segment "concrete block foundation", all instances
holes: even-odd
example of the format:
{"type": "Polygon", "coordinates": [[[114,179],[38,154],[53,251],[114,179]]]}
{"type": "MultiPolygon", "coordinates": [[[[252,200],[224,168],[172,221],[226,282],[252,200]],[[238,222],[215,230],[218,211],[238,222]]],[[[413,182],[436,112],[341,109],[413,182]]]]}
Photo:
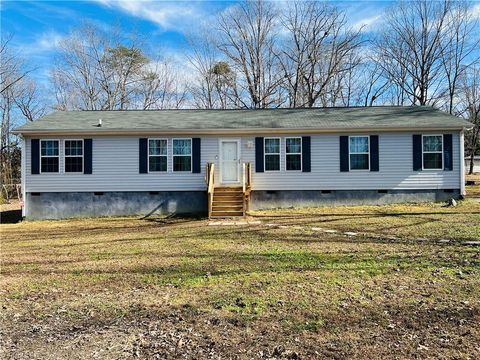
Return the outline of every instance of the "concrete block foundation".
{"type": "Polygon", "coordinates": [[[201,216],[206,215],[207,207],[207,193],[202,191],[172,191],[168,192],[103,192],[99,193],[89,192],[55,193],[26,193],[26,220],[32,220],[106,216],[153,215],[196,215],[201,216]]]}
{"type": "Polygon", "coordinates": [[[457,199],[460,198],[460,190],[456,189],[450,190],[438,190],[433,190],[343,190],[321,191],[317,190],[279,191],[252,191],[250,209],[257,210],[278,208],[299,207],[331,206],[352,205],[381,205],[394,203],[419,202],[431,202],[446,201],[451,198],[457,199]]]}
{"type": "MultiPolygon", "coordinates": [[[[170,191],[166,192],[113,192],[31,193],[26,193],[26,220],[75,218],[84,217],[147,215],[174,215],[207,216],[207,194],[203,191],[170,191]]],[[[459,189],[451,190],[385,190],[381,191],[369,190],[334,190],[330,191],[304,190],[252,191],[250,209],[257,210],[279,208],[352,205],[378,205],[407,202],[427,202],[446,201],[451,198],[457,199],[461,198],[459,189]]]]}

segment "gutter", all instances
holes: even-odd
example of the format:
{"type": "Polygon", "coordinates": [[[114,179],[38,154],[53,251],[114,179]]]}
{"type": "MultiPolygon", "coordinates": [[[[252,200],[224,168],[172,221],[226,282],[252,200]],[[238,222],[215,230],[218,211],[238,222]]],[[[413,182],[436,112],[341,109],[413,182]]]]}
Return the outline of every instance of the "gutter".
{"type": "Polygon", "coordinates": [[[100,135],[109,136],[125,135],[123,136],[144,135],[169,134],[174,135],[178,134],[199,135],[246,135],[269,134],[315,134],[338,133],[350,133],[354,132],[358,133],[373,132],[398,132],[441,131],[460,131],[472,129],[474,127],[458,126],[436,126],[432,127],[409,127],[387,128],[366,127],[358,128],[325,128],[321,129],[303,128],[260,128],[238,129],[154,129],[116,129],[96,128],[91,130],[79,129],[64,129],[54,130],[50,129],[44,130],[25,130],[17,129],[12,131],[13,134],[18,135],[20,134],[28,136],[63,135],[82,135],[93,136],[100,135]]]}

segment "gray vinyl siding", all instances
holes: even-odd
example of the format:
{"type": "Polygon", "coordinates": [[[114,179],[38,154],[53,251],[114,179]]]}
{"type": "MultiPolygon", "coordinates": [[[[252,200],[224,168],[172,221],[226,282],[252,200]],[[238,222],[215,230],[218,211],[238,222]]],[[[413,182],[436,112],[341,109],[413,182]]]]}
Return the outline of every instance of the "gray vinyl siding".
{"type": "MultiPolygon", "coordinates": [[[[255,173],[253,165],[253,190],[366,190],[389,189],[399,190],[422,189],[458,189],[460,185],[460,168],[459,133],[453,133],[453,171],[412,171],[412,133],[379,133],[379,172],[361,171],[340,172],[339,135],[331,134],[311,135],[311,172],[285,171],[285,138],[288,134],[278,135],[281,139],[281,170],[273,172],[255,173]]],[[[144,191],[198,191],[205,190],[205,166],[207,162],[214,162],[216,169],[215,180],[219,185],[219,136],[201,137],[201,174],[172,172],[172,138],[187,138],[192,136],[180,135],[171,137],[156,136],[156,138],[168,138],[168,173],[139,174],[139,144],[138,137],[93,137],[93,175],[63,173],[64,159],[60,155],[60,173],[31,175],[30,138],[26,138],[26,151],[25,192],[73,192],[144,191]]],[[[242,136],[223,137],[241,139],[241,161],[255,163],[255,138],[242,136]]],[[[54,138],[60,140],[60,154],[63,155],[63,138],[54,138]]]]}

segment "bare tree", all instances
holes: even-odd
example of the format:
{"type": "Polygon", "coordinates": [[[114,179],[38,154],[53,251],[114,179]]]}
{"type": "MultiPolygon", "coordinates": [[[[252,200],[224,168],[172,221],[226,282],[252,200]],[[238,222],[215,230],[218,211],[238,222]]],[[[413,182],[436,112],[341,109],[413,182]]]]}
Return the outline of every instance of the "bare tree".
{"type": "Polygon", "coordinates": [[[361,65],[358,69],[360,80],[357,84],[359,93],[359,103],[365,106],[373,106],[375,102],[379,100],[386,92],[391,83],[385,76],[385,74],[382,68],[374,58],[368,58],[365,63],[361,65]]]}
{"type": "Polygon", "coordinates": [[[58,100],[64,101],[56,106],[59,108],[70,109],[71,104],[79,108],[77,109],[94,110],[109,109],[113,108],[114,90],[111,90],[109,86],[112,74],[108,73],[102,74],[104,59],[104,52],[110,45],[110,39],[99,32],[97,28],[92,25],[84,24],[83,26],[72,33],[60,43],[59,55],[57,59],[57,64],[52,71],[53,84],[60,87],[56,91],[58,100]],[[102,89],[105,96],[106,94],[106,99],[102,99],[102,89]],[[104,81],[100,80],[100,75],[103,75],[104,81]]]}
{"type": "Polygon", "coordinates": [[[130,102],[136,83],[141,78],[140,74],[149,61],[137,44],[134,35],[129,44],[121,43],[119,29],[107,34],[92,24],[83,24],[80,28],[76,29],[67,37],[61,41],[55,67],[51,71],[51,78],[57,101],[56,109],[110,110],[119,109],[123,110],[133,106],[130,102]]]}
{"type": "Polygon", "coordinates": [[[480,150],[480,67],[477,65],[468,68],[466,71],[462,72],[460,79],[460,90],[457,94],[458,108],[458,112],[457,114],[464,117],[474,125],[474,128],[468,133],[466,138],[469,149],[470,163],[469,170],[469,174],[473,174],[474,164],[474,159],[476,152],[480,150]]]}
{"type": "Polygon", "coordinates": [[[7,186],[19,181],[20,171],[18,137],[11,135],[11,130],[25,121],[31,121],[35,120],[45,112],[45,105],[42,100],[36,84],[28,75],[29,71],[24,69],[25,68],[23,59],[17,54],[11,51],[8,44],[11,38],[9,38],[0,46],[2,60],[0,63],[1,82],[2,90],[0,94],[1,130],[0,145],[0,164],[1,184],[7,186]]]}
{"type": "Polygon", "coordinates": [[[473,64],[479,61],[478,54],[474,54],[480,47],[480,38],[474,35],[479,25],[478,19],[473,15],[469,4],[462,2],[456,2],[452,7],[443,30],[441,52],[441,59],[445,74],[447,85],[448,100],[447,107],[449,113],[453,115],[458,83],[463,73],[473,64]]]}
{"type": "Polygon", "coordinates": [[[28,121],[34,121],[38,119],[44,115],[46,111],[46,105],[41,96],[37,83],[30,79],[26,78],[23,78],[20,86],[17,86],[17,90],[15,93],[14,101],[16,106],[21,112],[24,118],[28,121]]]}
{"type": "Polygon", "coordinates": [[[2,36],[0,43],[0,60],[1,64],[0,69],[0,94],[8,90],[12,87],[18,82],[28,75],[32,70],[26,70],[24,67],[23,61],[15,54],[10,51],[9,44],[12,38],[12,35],[7,35],[6,37],[2,36]]]}
{"type": "Polygon", "coordinates": [[[190,84],[189,89],[193,97],[194,104],[197,108],[212,109],[217,107],[215,95],[215,80],[212,75],[211,70],[220,57],[215,37],[209,32],[205,30],[201,30],[200,34],[195,35],[191,34],[187,38],[189,47],[191,51],[187,56],[189,62],[193,69],[195,74],[190,84]]]}
{"type": "Polygon", "coordinates": [[[361,42],[359,32],[352,31],[348,28],[345,14],[330,4],[317,2],[294,1],[289,7],[282,20],[290,38],[286,49],[283,53],[282,59],[283,69],[290,88],[290,103],[292,107],[314,106],[320,100],[323,106],[334,103],[340,91],[339,86],[343,79],[358,63],[353,55],[355,50],[360,46],[361,42]]]}
{"type": "Polygon", "coordinates": [[[180,81],[178,73],[171,62],[165,60],[155,62],[154,65],[150,64],[149,68],[142,71],[136,89],[137,103],[137,107],[144,109],[157,109],[180,108],[186,100],[187,92],[186,86],[180,81]]]}
{"type": "MultiPolygon", "coordinates": [[[[443,67],[441,61],[443,52],[442,45],[442,36],[447,25],[451,6],[450,1],[437,1],[415,0],[417,1],[401,2],[393,6],[387,14],[382,34],[376,42],[376,48],[382,67],[389,77],[408,97],[412,104],[424,105],[428,103],[433,104],[438,100],[443,67]]],[[[399,102],[403,104],[403,97],[399,102]]]]}
{"type": "Polygon", "coordinates": [[[246,107],[263,108],[274,106],[280,106],[277,95],[284,78],[279,70],[280,66],[276,50],[276,35],[277,13],[273,3],[266,3],[261,0],[242,2],[229,11],[221,14],[219,22],[219,32],[222,37],[219,48],[232,64],[234,69],[238,74],[235,93],[238,102],[246,107]],[[246,98],[243,97],[243,92],[247,94],[246,98]]]}

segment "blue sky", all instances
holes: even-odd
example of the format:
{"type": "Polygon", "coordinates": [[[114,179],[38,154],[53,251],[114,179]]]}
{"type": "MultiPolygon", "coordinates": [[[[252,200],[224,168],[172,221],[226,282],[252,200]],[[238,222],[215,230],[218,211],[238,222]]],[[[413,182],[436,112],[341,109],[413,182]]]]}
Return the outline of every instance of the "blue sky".
{"type": "MultiPolygon", "coordinates": [[[[48,70],[51,66],[58,41],[83,21],[89,21],[108,28],[119,24],[126,29],[134,29],[144,36],[148,44],[153,48],[158,48],[171,57],[178,58],[180,63],[185,50],[185,34],[196,30],[201,22],[208,22],[218,13],[235,4],[235,2],[221,1],[144,1],[108,0],[86,1],[10,1],[1,0],[1,27],[2,35],[13,34],[11,45],[31,66],[35,66],[34,78],[46,83],[48,70]]],[[[381,14],[390,3],[386,1],[344,1],[337,4],[346,10],[348,19],[352,26],[368,25],[364,31],[370,31],[381,18],[381,14]]]]}

